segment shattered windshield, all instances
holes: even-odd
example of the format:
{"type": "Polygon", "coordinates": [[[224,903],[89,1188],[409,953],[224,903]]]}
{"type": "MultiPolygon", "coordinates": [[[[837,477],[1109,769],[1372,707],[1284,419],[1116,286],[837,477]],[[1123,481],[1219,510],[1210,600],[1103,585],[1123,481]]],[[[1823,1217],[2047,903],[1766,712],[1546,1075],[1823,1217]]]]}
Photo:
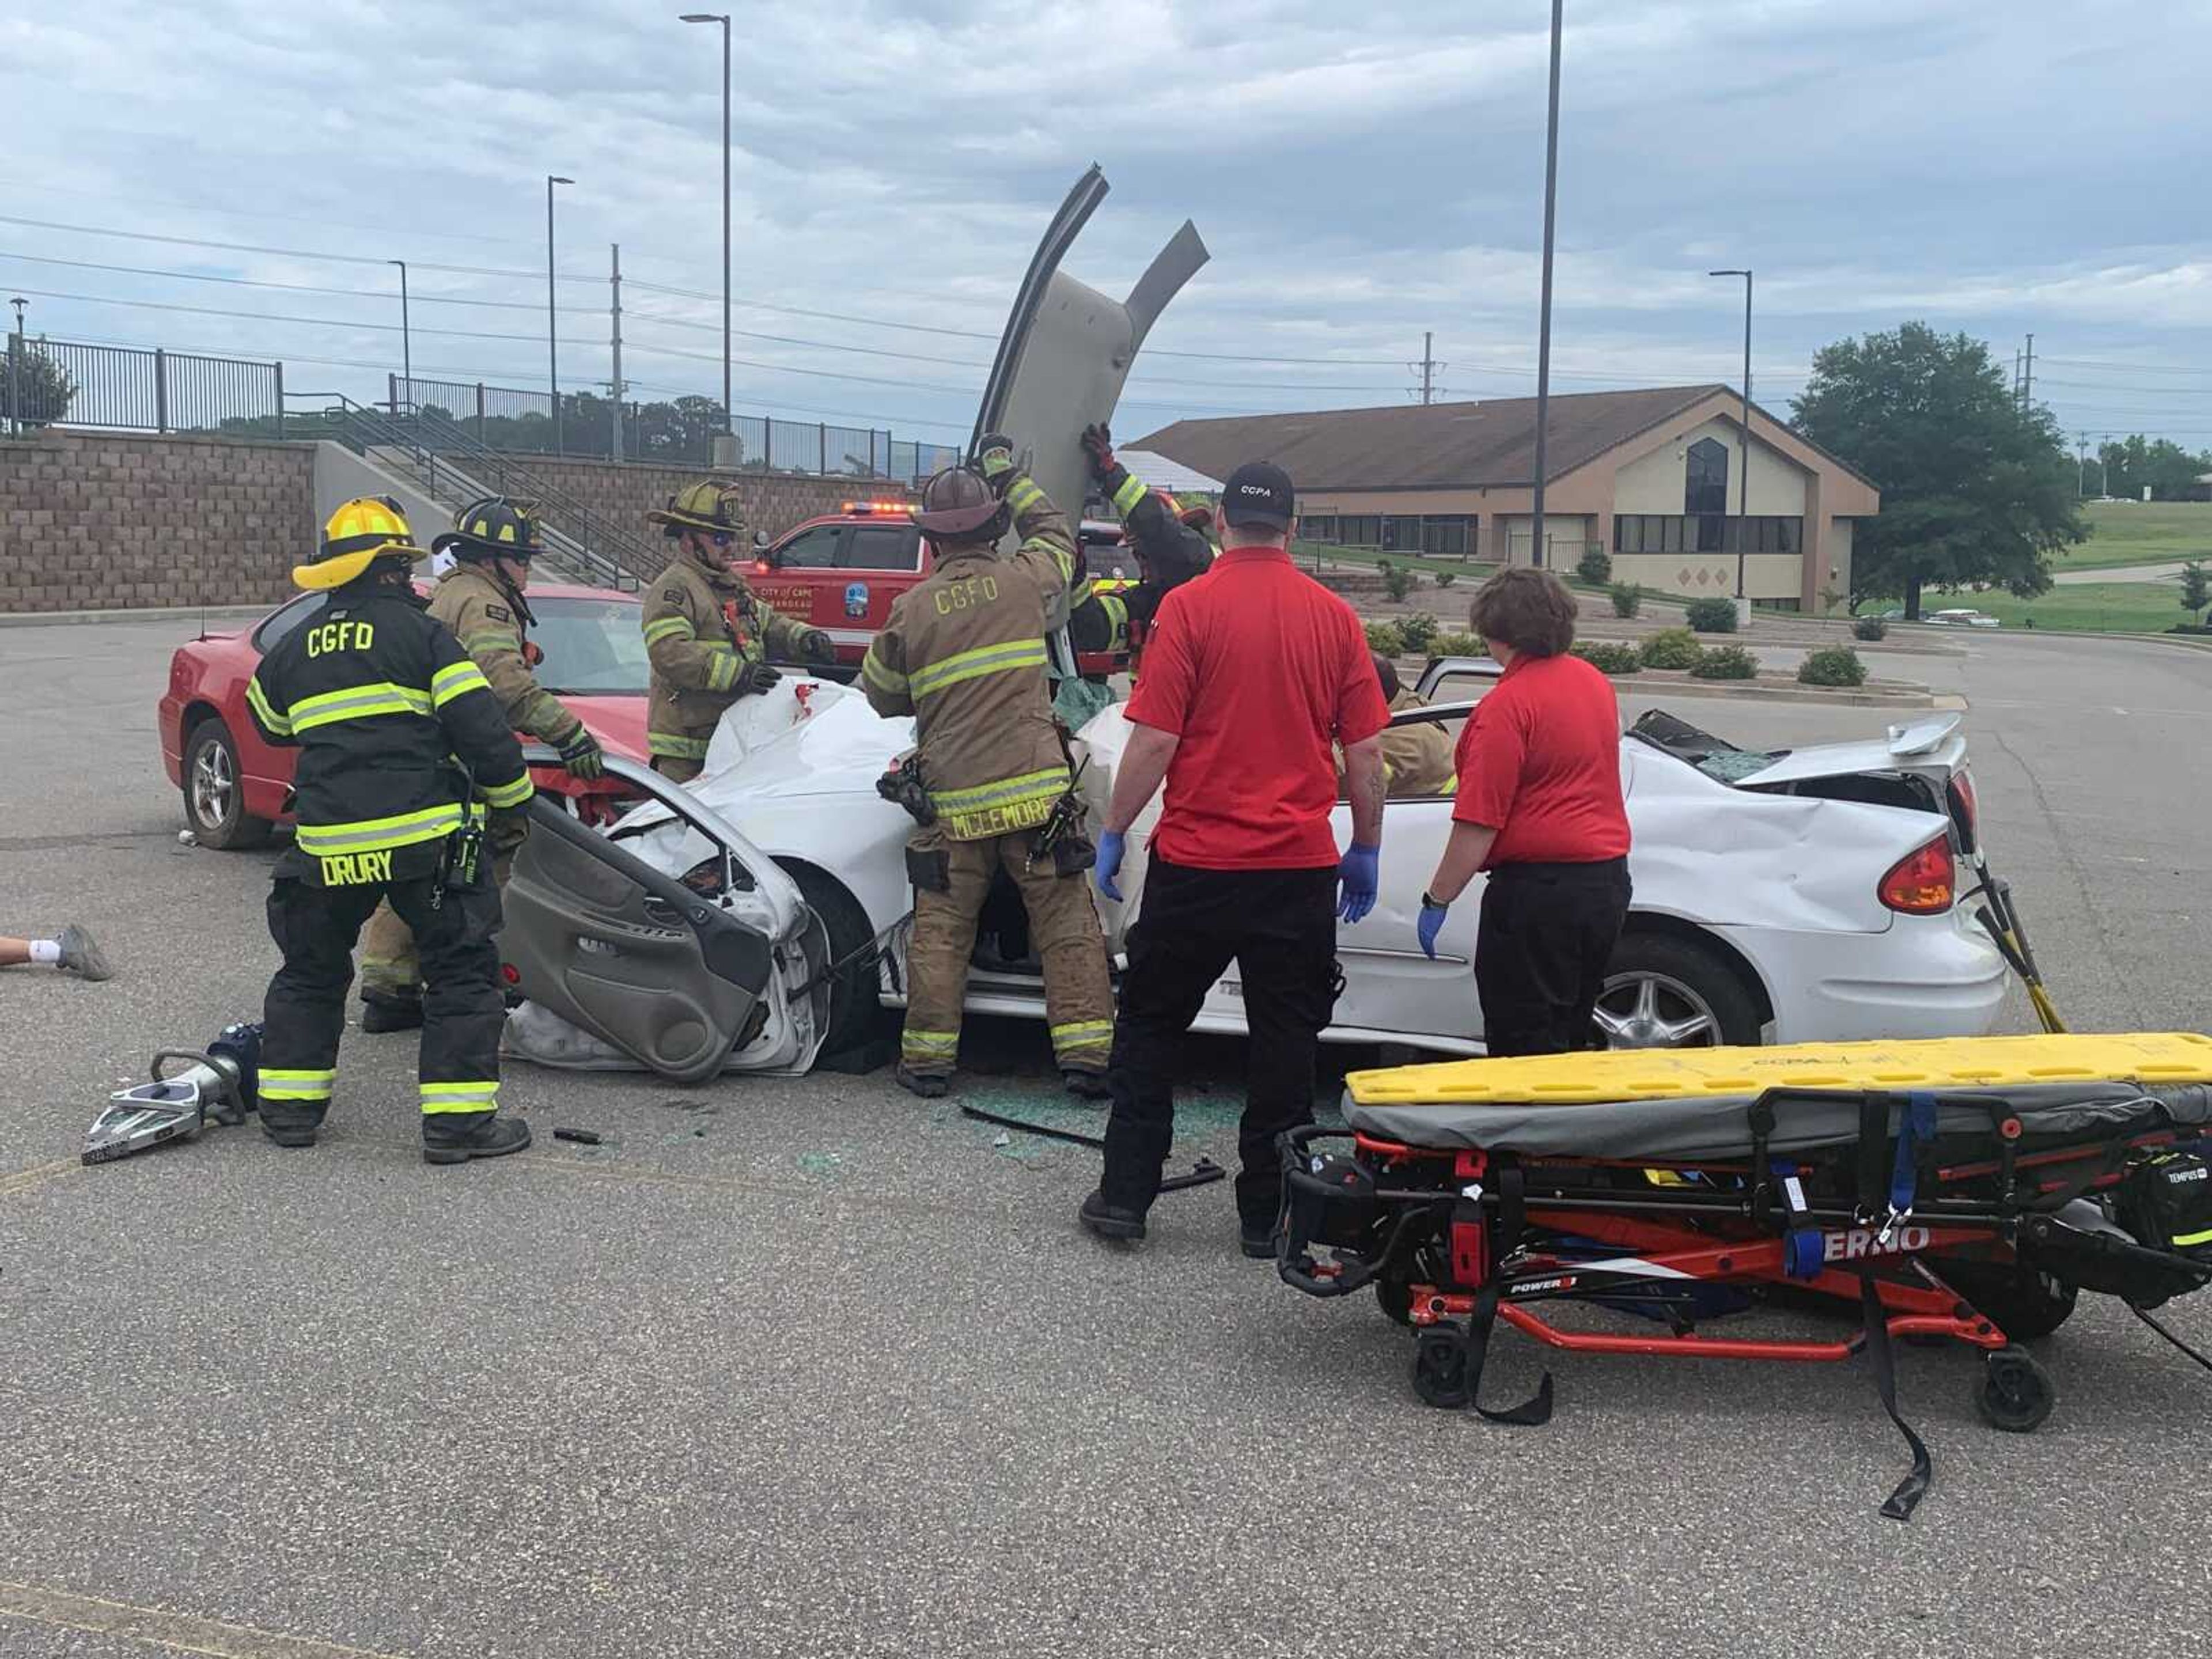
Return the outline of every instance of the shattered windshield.
{"type": "Polygon", "coordinates": [[[1741,749],[1662,710],[1649,710],[1629,729],[1628,735],[1680,759],[1716,780],[1732,784],[1745,780],[1772,766],[1788,750],[1765,751],[1741,749]]]}

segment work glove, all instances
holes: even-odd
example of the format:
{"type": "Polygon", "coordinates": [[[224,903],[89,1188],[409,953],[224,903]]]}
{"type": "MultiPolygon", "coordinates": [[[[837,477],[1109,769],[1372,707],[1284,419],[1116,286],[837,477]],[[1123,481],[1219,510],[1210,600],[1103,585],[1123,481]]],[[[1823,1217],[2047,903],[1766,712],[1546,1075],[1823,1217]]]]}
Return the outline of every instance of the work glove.
{"type": "Polygon", "coordinates": [[[781,671],[773,665],[763,663],[752,665],[744,676],[742,690],[757,695],[771,690],[780,681],[782,677],[781,671]]]}
{"type": "Polygon", "coordinates": [[[983,436],[977,444],[975,465],[986,480],[1002,495],[1015,470],[1012,441],[1002,434],[992,433],[983,436]]]}
{"type": "Polygon", "coordinates": [[[1348,924],[1358,922],[1373,909],[1379,886],[1379,846],[1367,846],[1354,842],[1343,854],[1340,866],[1340,899],[1337,913],[1340,920],[1348,924]]]}
{"type": "Polygon", "coordinates": [[[1104,422],[1088,425],[1081,434],[1079,441],[1087,459],[1091,476],[1103,483],[1112,472],[1116,465],[1109,428],[1104,422]]]}
{"type": "Polygon", "coordinates": [[[1125,836],[1122,832],[1106,830],[1102,833],[1096,848],[1094,880],[1099,892],[1104,896],[1119,902],[1124,899],[1116,880],[1124,857],[1125,836]]]}
{"type": "Polygon", "coordinates": [[[580,726],[574,734],[559,746],[562,766],[573,778],[586,781],[598,779],[605,775],[605,757],[602,747],[588,730],[580,726]]]}
{"type": "Polygon", "coordinates": [[[808,663],[831,664],[836,659],[836,647],[829,634],[819,629],[808,629],[799,631],[795,641],[799,655],[808,663]]]}
{"type": "Polygon", "coordinates": [[[1424,954],[1431,960],[1437,957],[1436,941],[1449,914],[1449,905],[1437,902],[1424,892],[1417,921],[1417,936],[1424,954]]]}

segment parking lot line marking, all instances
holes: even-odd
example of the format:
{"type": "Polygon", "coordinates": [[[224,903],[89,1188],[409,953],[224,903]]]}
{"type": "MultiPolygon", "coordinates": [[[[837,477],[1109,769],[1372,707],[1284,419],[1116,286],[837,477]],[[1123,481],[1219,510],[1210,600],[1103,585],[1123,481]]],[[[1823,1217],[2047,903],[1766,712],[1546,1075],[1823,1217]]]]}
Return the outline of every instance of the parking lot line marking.
{"type": "Polygon", "coordinates": [[[270,1631],[8,1581],[0,1581],[0,1615],[44,1626],[131,1639],[209,1659],[401,1659],[404,1656],[319,1639],[289,1636],[270,1631]]]}
{"type": "Polygon", "coordinates": [[[10,1196],[81,1172],[85,1167],[80,1159],[72,1158],[57,1160],[0,1176],[0,1198],[10,1196]]]}

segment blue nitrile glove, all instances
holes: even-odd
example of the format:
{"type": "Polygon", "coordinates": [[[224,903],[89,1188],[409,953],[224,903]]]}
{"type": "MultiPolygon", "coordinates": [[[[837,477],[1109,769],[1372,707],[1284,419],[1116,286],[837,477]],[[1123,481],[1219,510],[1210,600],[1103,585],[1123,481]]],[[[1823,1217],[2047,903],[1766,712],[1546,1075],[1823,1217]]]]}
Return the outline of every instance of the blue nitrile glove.
{"type": "Polygon", "coordinates": [[[1374,908],[1379,885],[1379,847],[1354,843],[1345,852],[1340,863],[1340,901],[1338,909],[1339,919],[1346,923],[1357,923],[1374,908]]]}
{"type": "Polygon", "coordinates": [[[1417,934],[1423,953],[1431,960],[1437,957],[1436,941],[1449,914],[1449,905],[1436,902],[1425,892],[1423,896],[1417,922],[1417,934]]]}
{"type": "Polygon", "coordinates": [[[1097,846],[1094,874],[1095,884],[1102,895],[1118,902],[1122,901],[1123,896],[1115,881],[1124,856],[1125,836],[1122,832],[1106,830],[1102,833],[1097,846]]]}

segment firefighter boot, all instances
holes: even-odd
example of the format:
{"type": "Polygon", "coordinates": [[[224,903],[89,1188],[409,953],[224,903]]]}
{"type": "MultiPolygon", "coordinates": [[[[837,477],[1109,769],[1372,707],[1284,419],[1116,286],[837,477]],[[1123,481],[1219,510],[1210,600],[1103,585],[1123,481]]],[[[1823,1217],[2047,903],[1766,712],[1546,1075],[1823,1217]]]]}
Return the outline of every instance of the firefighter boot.
{"type": "Polygon", "coordinates": [[[423,1135],[423,1160],[431,1164],[460,1164],[477,1158],[494,1158],[524,1150],[532,1144],[532,1134],[526,1121],[501,1115],[495,1112],[452,1114],[442,1113],[426,1115],[423,1135]]]}
{"type": "Polygon", "coordinates": [[[408,995],[363,987],[359,1028],[365,1034],[380,1034],[420,1029],[423,1023],[422,1004],[419,995],[408,995]]]}

